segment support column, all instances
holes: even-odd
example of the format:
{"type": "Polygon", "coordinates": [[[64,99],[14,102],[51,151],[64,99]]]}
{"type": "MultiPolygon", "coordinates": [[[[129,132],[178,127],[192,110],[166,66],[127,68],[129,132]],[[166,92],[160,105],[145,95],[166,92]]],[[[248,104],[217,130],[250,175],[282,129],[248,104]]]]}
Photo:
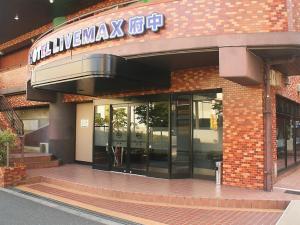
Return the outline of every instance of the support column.
{"type": "Polygon", "coordinates": [[[270,72],[270,65],[266,63],[265,67],[264,82],[264,132],[265,130],[264,139],[265,146],[264,155],[264,190],[267,191],[272,191],[273,187],[272,180],[273,163],[272,142],[272,108],[271,101],[270,72]]]}
{"type": "Polygon", "coordinates": [[[49,112],[49,152],[56,156],[57,158],[62,160],[64,164],[65,163],[73,163],[75,159],[75,145],[76,123],[76,105],[72,103],[63,103],[63,94],[57,94],[57,99],[55,103],[50,103],[49,112]]]}

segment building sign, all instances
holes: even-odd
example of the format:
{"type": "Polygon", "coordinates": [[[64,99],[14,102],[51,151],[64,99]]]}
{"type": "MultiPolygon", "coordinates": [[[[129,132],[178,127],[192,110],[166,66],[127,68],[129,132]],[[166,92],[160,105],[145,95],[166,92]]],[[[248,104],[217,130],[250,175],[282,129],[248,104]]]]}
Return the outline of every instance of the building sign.
{"type": "Polygon", "coordinates": [[[89,125],[89,120],[87,119],[81,119],[80,124],[81,128],[87,128],[89,125]]]}
{"type": "Polygon", "coordinates": [[[279,71],[271,70],[270,71],[270,85],[276,87],[280,87],[282,83],[283,76],[279,71]]]}
{"type": "Polygon", "coordinates": [[[136,16],[129,18],[127,22],[123,19],[112,20],[110,24],[105,23],[101,21],[98,25],[94,25],[87,27],[56,37],[52,40],[42,44],[34,48],[30,54],[29,58],[30,64],[34,64],[41,60],[46,58],[52,55],[82,46],[95,43],[99,43],[105,41],[113,39],[121,38],[127,35],[135,36],[144,34],[148,30],[154,32],[158,32],[165,24],[164,15],[159,13],[153,13],[147,16],[136,16]],[[128,23],[127,30],[124,29],[125,23],[128,23]]]}

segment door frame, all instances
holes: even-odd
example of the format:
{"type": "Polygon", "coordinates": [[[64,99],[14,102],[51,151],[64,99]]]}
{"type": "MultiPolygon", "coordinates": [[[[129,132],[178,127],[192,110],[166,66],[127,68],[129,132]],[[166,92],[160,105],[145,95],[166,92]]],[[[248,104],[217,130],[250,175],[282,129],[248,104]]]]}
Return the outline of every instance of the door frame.
{"type": "Polygon", "coordinates": [[[129,125],[128,128],[128,167],[129,173],[132,173],[142,175],[148,175],[149,161],[149,103],[148,101],[146,102],[132,103],[128,103],[128,111],[130,115],[128,118],[129,125]],[[146,122],[147,120],[146,127],[146,150],[145,148],[146,154],[146,160],[145,167],[146,167],[144,172],[131,168],[131,160],[130,156],[131,150],[131,140],[132,136],[131,129],[131,110],[133,106],[137,106],[138,105],[145,105],[147,106],[146,113],[146,122]]]}

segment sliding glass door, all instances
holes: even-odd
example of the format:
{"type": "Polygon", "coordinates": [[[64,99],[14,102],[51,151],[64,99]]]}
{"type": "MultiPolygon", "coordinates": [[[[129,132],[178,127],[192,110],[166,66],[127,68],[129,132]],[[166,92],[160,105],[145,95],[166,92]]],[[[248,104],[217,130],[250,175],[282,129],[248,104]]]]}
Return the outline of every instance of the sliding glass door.
{"type": "Polygon", "coordinates": [[[155,96],[150,96],[142,98],[123,100],[123,103],[100,106],[95,107],[94,153],[94,167],[129,173],[143,174],[155,177],[172,178],[183,178],[196,177],[213,178],[215,175],[215,163],[222,160],[222,141],[223,137],[222,118],[222,92],[212,92],[208,93],[196,94],[192,93],[155,96]]]}

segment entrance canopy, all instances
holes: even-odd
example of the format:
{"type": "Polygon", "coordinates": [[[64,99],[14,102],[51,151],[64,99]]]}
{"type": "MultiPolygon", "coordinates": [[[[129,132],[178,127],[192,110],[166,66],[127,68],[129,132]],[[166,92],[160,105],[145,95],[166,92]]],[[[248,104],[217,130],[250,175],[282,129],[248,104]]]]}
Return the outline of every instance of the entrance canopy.
{"type": "Polygon", "coordinates": [[[156,87],[157,88],[167,88],[170,84],[170,72],[167,70],[143,64],[142,63],[129,61],[119,56],[104,54],[93,54],[89,55],[79,55],[62,59],[39,66],[36,66],[32,72],[31,81],[32,88],[68,93],[94,96],[106,93],[110,93],[118,91],[123,91],[143,89],[156,87]]]}

